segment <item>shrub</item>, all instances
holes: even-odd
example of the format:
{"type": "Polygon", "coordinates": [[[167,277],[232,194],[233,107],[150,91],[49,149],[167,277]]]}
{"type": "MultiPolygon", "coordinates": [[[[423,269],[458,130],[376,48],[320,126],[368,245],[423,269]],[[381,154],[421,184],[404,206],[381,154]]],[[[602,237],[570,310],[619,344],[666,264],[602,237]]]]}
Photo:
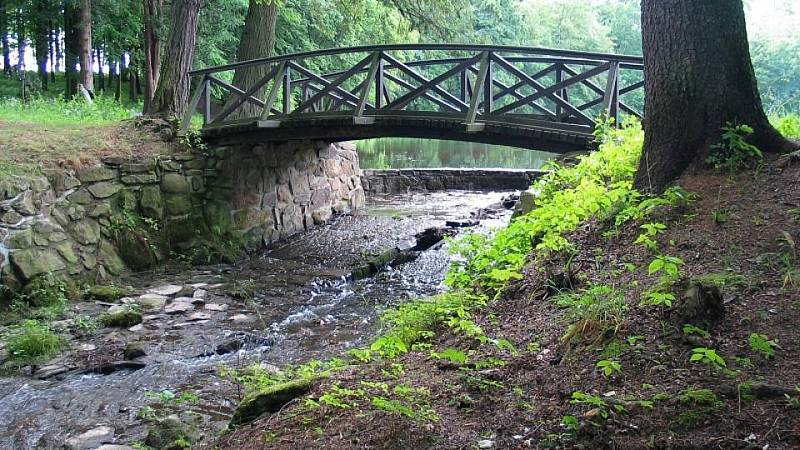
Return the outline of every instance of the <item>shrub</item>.
{"type": "Polygon", "coordinates": [[[800,115],[793,114],[777,118],[772,118],[771,121],[774,127],[784,136],[788,138],[800,139],[800,115]]]}

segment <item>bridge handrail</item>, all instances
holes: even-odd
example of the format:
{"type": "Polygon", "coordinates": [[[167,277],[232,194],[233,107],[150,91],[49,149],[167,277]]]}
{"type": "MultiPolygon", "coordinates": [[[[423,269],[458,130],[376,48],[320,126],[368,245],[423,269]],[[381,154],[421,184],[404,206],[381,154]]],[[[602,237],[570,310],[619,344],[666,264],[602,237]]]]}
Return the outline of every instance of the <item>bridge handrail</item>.
{"type": "Polygon", "coordinates": [[[285,61],[306,59],[316,57],[350,53],[369,53],[379,51],[488,51],[498,53],[508,53],[577,58],[598,62],[614,62],[634,64],[643,64],[643,57],[632,55],[621,55],[592,52],[545,48],[537,48],[517,46],[500,46],[481,44],[389,44],[383,45],[358,46],[341,48],[333,48],[255,59],[191,71],[190,76],[196,76],[217,73],[256,65],[280,63],[285,61]]]}

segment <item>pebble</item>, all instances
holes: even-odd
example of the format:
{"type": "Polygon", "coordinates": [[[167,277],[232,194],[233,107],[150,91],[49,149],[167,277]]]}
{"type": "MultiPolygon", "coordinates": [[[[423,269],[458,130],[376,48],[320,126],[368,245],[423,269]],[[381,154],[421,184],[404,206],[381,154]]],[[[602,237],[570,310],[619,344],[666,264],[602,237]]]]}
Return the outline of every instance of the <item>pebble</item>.
{"type": "Polygon", "coordinates": [[[130,331],[133,332],[139,332],[144,330],[144,328],[142,324],[138,324],[134,326],[127,329],[130,331]]]}
{"type": "Polygon", "coordinates": [[[113,440],[114,433],[114,429],[108,426],[101,426],[87,431],[80,435],[72,437],[66,440],[65,444],[65,448],[69,450],[93,450],[104,444],[108,443],[113,440]]]}
{"type": "Polygon", "coordinates": [[[97,345],[85,343],[87,344],[82,344],[80,348],[81,351],[87,351],[85,352],[97,350],[96,349],[96,346],[97,345]]]}
{"type": "Polygon", "coordinates": [[[228,310],[229,306],[226,304],[222,304],[208,303],[210,304],[205,304],[204,308],[207,310],[212,311],[216,311],[223,312],[228,310]]]}
{"type": "Polygon", "coordinates": [[[201,312],[196,312],[192,314],[191,314],[188,320],[189,321],[195,321],[208,320],[212,317],[209,313],[201,312]]]}
{"type": "Polygon", "coordinates": [[[489,449],[494,447],[495,442],[491,440],[486,439],[484,440],[479,440],[477,444],[479,449],[489,449]]]}
{"type": "Polygon", "coordinates": [[[205,299],[207,294],[207,291],[202,289],[197,289],[193,294],[193,298],[200,299],[205,299]]]}
{"type": "Polygon", "coordinates": [[[183,286],[175,285],[166,285],[155,288],[149,289],[147,292],[151,294],[155,294],[159,295],[170,296],[174,295],[180,292],[183,288],[183,286]]]}
{"type": "Polygon", "coordinates": [[[184,301],[180,301],[179,302],[177,298],[176,301],[174,301],[165,307],[164,312],[168,314],[175,314],[184,313],[190,311],[194,309],[194,305],[190,302],[184,301]]]}
{"type": "Polygon", "coordinates": [[[146,309],[159,309],[163,307],[167,301],[167,297],[163,295],[157,294],[144,294],[136,299],[135,302],[141,306],[146,309]]]}
{"type": "Polygon", "coordinates": [[[231,317],[230,318],[231,321],[236,322],[247,323],[255,321],[255,317],[253,316],[248,315],[244,314],[238,314],[231,317]]]}

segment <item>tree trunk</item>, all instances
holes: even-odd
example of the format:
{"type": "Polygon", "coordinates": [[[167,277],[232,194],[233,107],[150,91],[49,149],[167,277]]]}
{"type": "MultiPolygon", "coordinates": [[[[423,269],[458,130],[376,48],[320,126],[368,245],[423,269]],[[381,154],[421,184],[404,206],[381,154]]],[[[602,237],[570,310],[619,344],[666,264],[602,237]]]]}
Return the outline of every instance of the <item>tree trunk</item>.
{"type": "Polygon", "coordinates": [[[80,73],[80,82],[88,92],[93,93],[94,89],[92,58],[91,10],[91,0],[78,0],[78,5],[76,31],[76,38],[77,42],[79,59],[81,68],[80,73]]]}
{"type": "Polygon", "coordinates": [[[648,192],[660,192],[694,162],[700,161],[707,155],[709,147],[720,140],[722,127],[728,122],[751,125],[754,129],[752,142],[764,151],[787,151],[793,146],[769,124],[763,109],[750,57],[742,0],[712,1],[663,0],[642,0],[642,13],[646,116],[644,120],[645,144],[635,182],[636,188],[648,192]]]}
{"type": "Polygon", "coordinates": [[[25,56],[27,45],[26,27],[25,18],[25,12],[22,8],[17,11],[17,37],[18,59],[18,71],[25,71],[25,56]]]}
{"type": "Polygon", "coordinates": [[[164,65],[162,67],[159,84],[154,97],[154,103],[156,107],[155,115],[168,118],[177,117],[182,117],[185,113],[187,106],[190,88],[190,78],[188,73],[192,65],[195,47],[197,23],[201,0],[174,0],[172,8],[172,16],[170,32],[164,65]]]}
{"type": "Polygon", "coordinates": [[[7,0],[0,0],[0,39],[2,42],[3,66],[3,71],[6,76],[11,75],[11,67],[10,48],[9,37],[8,16],[7,12],[8,4],[7,0]]]}
{"type": "Polygon", "coordinates": [[[128,69],[129,79],[129,98],[133,103],[138,102],[139,94],[139,77],[138,72],[129,65],[128,69]]]}
{"type": "Polygon", "coordinates": [[[99,91],[105,91],[105,87],[106,83],[105,84],[104,65],[104,61],[103,61],[100,47],[95,49],[95,59],[97,63],[98,67],[98,73],[99,91]]]}
{"type": "Polygon", "coordinates": [[[76,11],[72,0],[64,0],[64,57],[65,79],[66,86],[65,93],[66,98],[71,99],[77,94],[77,88],[78,80],[76,74],[76,69],[78,62],[78,52],[75,25],[77,21],[76,11]]]}
{"type": "Polygon", "coordinates": [[[153,98],[158,85],[161,67],[161,41],[159,33],[159,19],[163,4],[162,0],[143,0],[144,42],[144,53],[145,57],[144,68],[145,83],[144,106],[144,114],[150,114],[154,112],[153,98]]]}
{"type": "Polygon", "coordinates": [[[50,46],[49,47],[50,38],[49,21],[45,18],[50,14],[48,0],[36,0],[34,7],[35,32],[34,41],[35,56],[37,64],[37,68],[42,90],[47,92],[49,79],[48,76],[48,58],[50,46]]]}
{"type": "MultiPolygon", "coordinates": [[[[275,48],[276,36],[276,23],[278,12],[277,0],[250,0],[243,33],[239,45],[237,53],[237,61],[242,61],[273,56],[275,48]]],[[[271,68],[265,65],[254,66],[236,70],[233,81],[234,85],[245,91],[266,75],[271,68]]],[[[245,102],[233,113],[228,117],[232,119],[258,116],[261,112],[259,107],[249,102],[245,102]]],[[[252,94],[258,98],[264,98],[265,87],[252,94]]],[[[233,95],[228,98],[229,103],[238,97],[233,95]]]]}
{"type": "MultiPolygon", "coordinates": [[[[62,42],[61,38],[62,34],[57,26],[54,29],[54,46],[55,50],[54,73],[62,70],[63,49],[62,42]]],[[[55,79],[53,77],[53,82],[55,79]]]]}
{"type": "Polygon", "coordinates": [[[54,30],[54,25],[53,20],[48,20],[48,50],[49,62],[50,82],[55,83],[56,79],[56,64],[55,47],[57,38],[56,37],[56,30],[54,30]]]}

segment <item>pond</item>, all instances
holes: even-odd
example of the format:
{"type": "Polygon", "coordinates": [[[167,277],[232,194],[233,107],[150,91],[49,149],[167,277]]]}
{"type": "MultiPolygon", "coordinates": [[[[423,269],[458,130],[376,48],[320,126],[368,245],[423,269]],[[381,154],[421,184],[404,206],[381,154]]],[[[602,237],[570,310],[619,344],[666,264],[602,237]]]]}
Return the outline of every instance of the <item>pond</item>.
{"type": "Polygon", "coordinates": [[[555,155],[551,153],[510,147],[468,142],[407,138],[380,138],[357,142],[361,169],[443,168],[499,168],[522,169],[538,169],[555,155]]]}

